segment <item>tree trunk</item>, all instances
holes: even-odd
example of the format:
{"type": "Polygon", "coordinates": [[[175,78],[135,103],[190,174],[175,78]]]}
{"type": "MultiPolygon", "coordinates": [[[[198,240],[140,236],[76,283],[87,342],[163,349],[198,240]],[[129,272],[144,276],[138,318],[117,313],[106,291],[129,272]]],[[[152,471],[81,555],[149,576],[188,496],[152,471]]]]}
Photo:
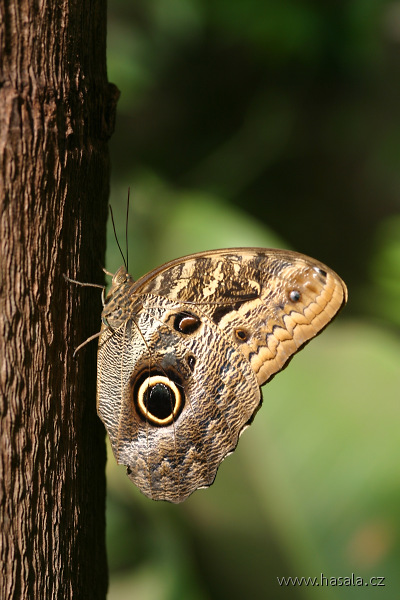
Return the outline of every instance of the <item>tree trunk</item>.
{"type": "Polygon", "coordinates": [[[66,284],[63,273],[82,281],[101,283],[104,260],[109,170],[107,141],[113,129],[117,90],[107,83],[105,51],[106,41],[106,0],[19,0],[15,2],[0,0],[0,393],[0,525],[0,599],[105,598],[107,585],[105,542],[105,454],[104,433],[95,411],[96,343],[88,345],[73,359],[73,348],[100,328],[100,291],[66,284]]]}

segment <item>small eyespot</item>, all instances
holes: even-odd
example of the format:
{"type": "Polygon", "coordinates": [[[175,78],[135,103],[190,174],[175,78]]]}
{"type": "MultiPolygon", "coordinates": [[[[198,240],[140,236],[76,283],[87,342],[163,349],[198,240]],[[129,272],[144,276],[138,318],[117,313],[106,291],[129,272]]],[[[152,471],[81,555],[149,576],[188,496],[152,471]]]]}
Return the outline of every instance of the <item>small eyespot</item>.
{"type": "Polygon", "coordinates": [[[290,300],[293,302],[297,302],[300,300],[301,296],[300,292],[296,290],[292,290],[289,295],[290,300]]]}
{"type": "Polygon", "coordinates": [[[175,330],[186,335],[194,333],[200,326],[201,322],[199,318],[189,313],[180,313],[175,315],[174,319],[173,326],[175,330]]]}
{"type": "Polygon", "coordinates": [[[246,330],[242,329],[236,329],[235,332],[235,336],[238,342],[246,342],[249,338],[250,337],[248,332],[246,330]]]}

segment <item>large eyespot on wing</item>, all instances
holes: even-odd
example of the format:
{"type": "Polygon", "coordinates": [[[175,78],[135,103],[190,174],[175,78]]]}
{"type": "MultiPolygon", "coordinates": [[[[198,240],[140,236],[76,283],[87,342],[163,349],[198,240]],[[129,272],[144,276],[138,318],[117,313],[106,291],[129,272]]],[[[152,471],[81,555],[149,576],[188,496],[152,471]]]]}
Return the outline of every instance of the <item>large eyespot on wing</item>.
{"type": "MultiPolygon", "coordinates": [[[[271,263],[267,266],[261,292],[259,298],[242,304],[230,319],[230,326],[233,332],[232,336],[241,350],[248,358],[255,373],[260,386],[266,383],[271,377],[288,364],[293,355],[328,325],[336,315],[347,299],[347,287],[337,274],[321,263],[291,252],[279,265],[271,263]]],[[[229,320],[229,314],[224,319],[229,320]]],[[[222,320],[221,325],[227,325],[222,320]]]]}
{"type": "Polygon", "coordinates": [[[125,344],[125,352],[131,355],[142,338],[143,344],[140,354],[133,358],[126,356],[119,361],[120,399],[110,396],[99,403],[99,413],[106,424],[109,405],[119,406],[118,418],[107,422],[113,450],[118,462],[128,467],[128,476],[143,493],[154,500],[166,500],[176,503],[181,502],[197,489],[211,485],[221,462],[236,447],[240,433],[252,418],[261,401],[261,394],[249,362],[221,333],[220,329],[210,320],[187,310],[176,311],[176,302],[170,302],[167,298],[155,297],[147,300],[144,312],[136,316],[137,326],[148,325],[140,329],[142,337],[132,330],[129,344],[125,344]],[[129,371],[124,368],[128,361],[129,371]]]}
{"type": "Polygon", "coordinates": [[[170,375],[167,371],[150,372],[147,368],[140,376],[136,376],[134,385],[132,391],[132,396],[137,415],[144,421],[156,427],[164,427],[173,424],[179,416],[185,404],[185,395],[182,383],[177,376],[170,375]]]}

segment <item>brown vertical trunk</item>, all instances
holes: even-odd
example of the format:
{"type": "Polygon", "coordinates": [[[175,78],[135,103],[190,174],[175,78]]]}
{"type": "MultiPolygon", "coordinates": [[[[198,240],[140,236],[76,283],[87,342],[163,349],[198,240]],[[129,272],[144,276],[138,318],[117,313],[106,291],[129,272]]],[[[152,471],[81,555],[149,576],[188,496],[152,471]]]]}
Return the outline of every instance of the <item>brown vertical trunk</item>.
{"type": "Polygon", "coordinates": [[[105,480],[104,475],[105,452],[103,431],[95,413],[95,342],[72,360],[72,349],[100,327],[100,298],[97,290],[71,288],[62,277],[63,272],[84,281],[101,281],[101,269],[104,259],[109,169],[107,140],[111,133],[117,93],[107,82],[105,54],[106,0],[19,0],[15,2],[0,0],[0,463],[0,599],[105,598],[107,583],[104,531],[105,480]]]}

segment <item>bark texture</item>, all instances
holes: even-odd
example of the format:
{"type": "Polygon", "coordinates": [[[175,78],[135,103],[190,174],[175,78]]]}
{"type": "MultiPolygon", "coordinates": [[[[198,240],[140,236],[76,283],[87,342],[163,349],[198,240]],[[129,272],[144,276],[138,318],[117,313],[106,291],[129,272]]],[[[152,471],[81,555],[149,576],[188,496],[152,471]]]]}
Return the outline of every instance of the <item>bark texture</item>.
{"type": "Polygon", "coordinates": [[[82,281],[101,283],[104,260],[109,170],[107,141],[113,129],[117,91],[107,81],[105,52],[106,38],[106,0],[19,0],[15,2],[0,0],[0,424],[0,599],[105,598],[107,583],[105,544],[105,456],[104,433],[95,411],[96,342],[89,345],[73,360],[73,348],[99,329],[101,304],[99,290],[77,288],[65,282],[63,273],[82,281]]]}

